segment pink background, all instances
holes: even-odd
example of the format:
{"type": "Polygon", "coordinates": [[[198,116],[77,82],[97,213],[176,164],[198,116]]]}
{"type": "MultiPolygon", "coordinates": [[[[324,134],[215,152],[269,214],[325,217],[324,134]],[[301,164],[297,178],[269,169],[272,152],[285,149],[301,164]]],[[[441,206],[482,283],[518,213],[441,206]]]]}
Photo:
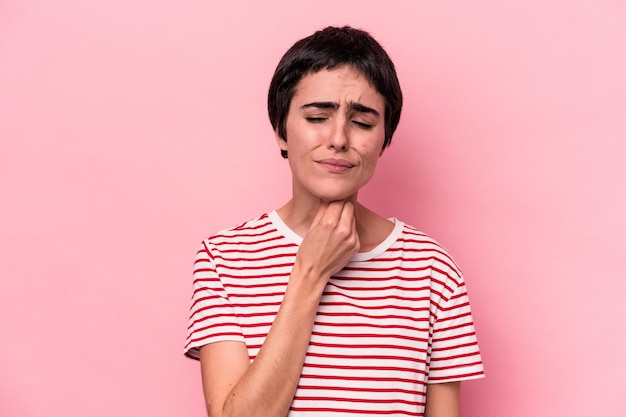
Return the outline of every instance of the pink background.
{"type": "Polygon", "coordinates": [[[204,236],[277,207],[289,197],[289,169],[276,148],[265,110],[266,90],[278,59],[294,41],[328,24],[349,24],[367,29],[386,47],[396,64],[406,99],[400,127],[371,184],[362,193],[363,200],[386,216],[396,216],[433,235],[452,251],[466,274],[488,378],[464,384],[462,403],[465,416],[625,416],[623,393],[626,364],[625,255],[626,211],[626,4],[622,1],[412,1],[220,2],[189,0],[129,0],[91,1],[4,0],[0,5],[0,417],[147,416],[204,416],[198,364],[182,357],[194,253],[204,236]]]}

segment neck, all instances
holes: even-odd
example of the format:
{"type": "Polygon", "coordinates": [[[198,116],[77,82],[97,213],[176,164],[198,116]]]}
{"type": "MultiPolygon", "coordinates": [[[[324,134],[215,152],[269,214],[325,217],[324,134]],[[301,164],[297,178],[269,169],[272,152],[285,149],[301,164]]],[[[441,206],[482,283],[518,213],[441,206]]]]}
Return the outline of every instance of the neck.
{"type": "MultiPolygon", "coordinates": [[[[357,233],[361,242],[361,251],[365,252],[372,249],[386,238],[393,228],[393,223],[373,212],[358,202],[355,194],[349,201],[353,202],[355,209],[355,214],[357,233]]],[[[284,223],[293,231],[297,234],[302,237],[306,236],[319,207],[322,202],[319,198],[306,200],[293,198],[277,211],[284,223]]]]}
{"type": "MultiPolygon", "coordinates": [[[[314,197],[305,199],[301,198],[293,198],[289,201],[277,211],[284,223],[297,234],[304,237],[308,231],[315,217],[320,206],[325,201],[314,197]]],[[[347,200],[352,202],[355,207],[355,216],[358,230],[360,221],[363,217],[361,212],[367,209],[358,203],[355,195],[347,200]]]]}

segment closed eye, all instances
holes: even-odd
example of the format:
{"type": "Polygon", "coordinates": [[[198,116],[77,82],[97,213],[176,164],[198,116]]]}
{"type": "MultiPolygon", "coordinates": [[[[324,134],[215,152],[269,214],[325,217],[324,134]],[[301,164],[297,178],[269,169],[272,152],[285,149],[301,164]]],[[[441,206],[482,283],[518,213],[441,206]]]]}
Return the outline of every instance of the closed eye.
{"type": "Polygon", "coordinates": [[[374,126],[373,125],[366,123],[358,121],[353,120],[352,123],[356,125],[361,128],[366,129],[370,129],[374,126]]]}
{"type": "Polygon", "coordinates": [[[326,120],[328,118],[320,117],[306,117],[306,120],[311,123],[320,123],[326,120]]]}

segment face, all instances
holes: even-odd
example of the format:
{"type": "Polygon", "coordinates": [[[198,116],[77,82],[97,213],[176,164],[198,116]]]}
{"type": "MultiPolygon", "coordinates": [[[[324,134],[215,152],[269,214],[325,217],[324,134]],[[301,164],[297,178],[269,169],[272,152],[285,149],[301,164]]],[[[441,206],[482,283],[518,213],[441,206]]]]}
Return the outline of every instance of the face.
{"type": "Polygon", "coordinates": [[[326,201],[333,201],[356,198],[358,190],[369,181],[373,174],[384,143],[384,99],[361,73],[347,66],[305,75],[300,81],[291,102],[286,122],[287,141],[276,135],[280,148],[287,151],[293,178],[293,197],[319,199],[326,201]]]}

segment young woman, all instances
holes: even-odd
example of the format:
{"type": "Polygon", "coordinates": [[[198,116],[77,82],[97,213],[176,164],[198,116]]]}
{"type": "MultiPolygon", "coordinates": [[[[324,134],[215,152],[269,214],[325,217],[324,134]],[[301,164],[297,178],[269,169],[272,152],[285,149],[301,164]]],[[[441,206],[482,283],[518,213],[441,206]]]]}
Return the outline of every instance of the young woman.
{"type": "Polygon", "coordinates": [[[380,45],[366,32],[348,27],[329,27],[297,42],[281,59],[271,83],[268,98],[269,115],[282,156],[288,159],[292,173],[293,197],[281,208],[207,238],[198,251],[186,355],[200,360],[207,408],[210,416],[346,416],[365,415],[449,417],[458,416],[459,381],[484,376],[463,277],[450,255],[431,238],[398,220],[384,218],[358,203],[358,192],[374,174],[378,159],[389,144],[400,118],[402,95],[393,63],[380,45]]]}

